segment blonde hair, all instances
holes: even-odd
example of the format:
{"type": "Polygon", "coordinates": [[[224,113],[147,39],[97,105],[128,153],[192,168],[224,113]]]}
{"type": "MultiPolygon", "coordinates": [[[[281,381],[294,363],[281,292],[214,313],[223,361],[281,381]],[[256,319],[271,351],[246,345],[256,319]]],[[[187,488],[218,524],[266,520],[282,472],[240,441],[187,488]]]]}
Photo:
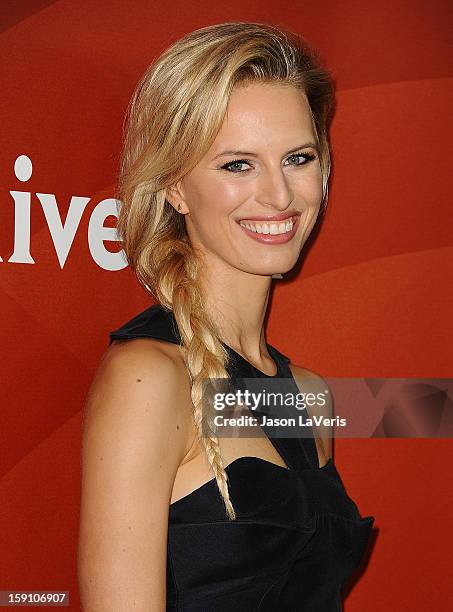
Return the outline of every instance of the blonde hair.
{"type": "Polygon", "coordinates": [[[328,72],[322,67],[317,55],[300,36],[268,24],[245,22],[229,22],[201,28],[188,34],[170,46],[148,67],[135,88],[125,117],[123,145],[117,189],[120,204],[117,230],[129,264],[142,284],[164,308],[173,311],[182,339],[183,356],[190,375],[194,423],[212,469],[229,518],[235,519],[236,515],[229,496],[228,481],[217,437],[209,427],[206,435],[206,425],[213,416],[202,407],[202,380],[228,378],[228,354],[220,339],[218,330],[205,309],[199,281],[200,258],[188,238],[183,215],[177,212],[166,199],[166,190],[187,174],[208,151],[222,125],[233,87],[253,82],[276,82],[297,87],[305,94],[309,103],[323,179],[322,212],[327,204],[330,158],[327,133],[334,97],[333,82],[328,72]]]}

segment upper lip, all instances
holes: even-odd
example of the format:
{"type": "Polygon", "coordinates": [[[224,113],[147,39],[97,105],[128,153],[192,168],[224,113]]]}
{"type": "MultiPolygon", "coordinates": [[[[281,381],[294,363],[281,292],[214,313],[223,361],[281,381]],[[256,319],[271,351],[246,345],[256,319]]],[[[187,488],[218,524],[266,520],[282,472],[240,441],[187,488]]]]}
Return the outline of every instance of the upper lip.
{"type": "Polygon", "coordinates": [[[276,222],[285,220],[297,215],[302,214],[298,211],[291,211],[287,212],[284,212],[277,215],[267,216],[266,215],[260,216],[249,216],[238,219],[238,222],[248,220],[253,221],[276,222]]]}

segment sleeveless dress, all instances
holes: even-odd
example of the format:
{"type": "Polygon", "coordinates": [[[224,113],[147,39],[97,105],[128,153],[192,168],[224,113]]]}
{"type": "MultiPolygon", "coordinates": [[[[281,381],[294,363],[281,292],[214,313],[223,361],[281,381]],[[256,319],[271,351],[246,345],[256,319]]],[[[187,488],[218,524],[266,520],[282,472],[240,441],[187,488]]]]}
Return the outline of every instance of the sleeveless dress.
{"type": "MultiPolygon", "coordinates": [[[[229,520],[214,478],[170,505],[168,529],[167,570],[167,612],[335,612],[343,610],[341,590],[363,555],[376,517],[371,516],[361,517],[356,505],[348,495],[332,459],[320,468],[314,437],[274,438],[267,436],[285,462],[287,468],[258,457],[246,456],[235,459],[226,466],[230,495],[237,517],[235,521],[229,520]]],[[[110,341],[147,337],[180,344],[181,339],[173,313],[156,303],[110,334],[110,341]]],[[[230,347],[224,344],[230,359],[227,369],[230,376],[248,378],[272,378],[256,368],[230,347]]],[[[267,343],[269,353],[277,365],[276,377],[288,379],[289,384],[296,384],[289,366],[290,359],[267,343]]]]}

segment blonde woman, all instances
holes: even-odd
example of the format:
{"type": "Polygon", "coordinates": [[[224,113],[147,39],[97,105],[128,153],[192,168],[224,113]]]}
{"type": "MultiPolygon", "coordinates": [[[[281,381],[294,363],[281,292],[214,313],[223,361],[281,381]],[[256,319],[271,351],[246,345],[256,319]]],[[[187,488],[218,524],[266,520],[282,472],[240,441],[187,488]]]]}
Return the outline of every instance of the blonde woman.
{"type": "Polygon", "coordinates": [[[308,437],[222,436],[210,427],[213,407],[203,401],[203,381],[214,379],[277,379],[294,390],[306,384],[326,386],[320,377],[290,363],[290,359],[265,341],[264,324],[272,278],[291,270],[327,200],[330,161],[327,132],[334,97],[332,81],[301,37],[268,24],[233,22],[204,27],[178,40],[153,62],[138,83],[128,110],[118,188],[121,205],[118,228],[129,264],[156,303],[115,330],[94,379],[87,401],[84,426],[82,494],[78,562],[80,593],[84,612],[177,610],[187,612],[314,611],[331,612],[341,609],[341,590],[363,554],[375,517],[362,517],[345,490],[331,457],[331,433],[327,427],[308,437]]]}

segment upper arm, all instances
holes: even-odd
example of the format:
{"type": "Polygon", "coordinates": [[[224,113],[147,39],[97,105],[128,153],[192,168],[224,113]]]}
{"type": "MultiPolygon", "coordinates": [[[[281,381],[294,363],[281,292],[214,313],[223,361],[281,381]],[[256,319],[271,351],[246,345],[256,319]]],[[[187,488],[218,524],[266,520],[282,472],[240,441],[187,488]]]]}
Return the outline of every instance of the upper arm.
{"type": "Polygon", "coordinates": [[[113,345],[104,355],[89,392],[85,409],[82,454],[82,483],[78,559],[78,571],[81,600],[84,612],[114,612],[131,609],[148,612],[165,610],[166,592],[166,554],[169,505],[176,473],[185,451],[189,426],[187,404],[180,366],[148,338],[113,345]]]}
{"type": "Polygon", "coordinates": [[[333,427],[332,423],[333,415],[333,400],[331,391],[325,380],[319,375],[311,371],[296,365],[290,364],[290,368],[301,393],[310,394],[306,399],[306,409],[308,417],[323,417],[321,425],[313,424],[313,430],[320,438],[322,445],[322,449],[326,460],[332,457],[332,449],[333,427]]]}

